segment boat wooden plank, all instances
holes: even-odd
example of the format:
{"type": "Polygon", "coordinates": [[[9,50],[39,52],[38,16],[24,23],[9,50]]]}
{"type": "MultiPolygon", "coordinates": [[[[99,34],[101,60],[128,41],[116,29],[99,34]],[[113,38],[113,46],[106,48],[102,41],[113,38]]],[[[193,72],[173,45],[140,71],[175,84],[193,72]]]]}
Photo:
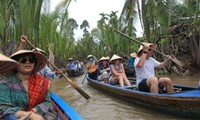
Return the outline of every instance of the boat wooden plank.
{"type": "Polygon", "coordinates": [[[182,97],[180,96],[186,97],[184,96],[193,97],[200,97],[200,90],[191,90],[187,91],[179,92],[171,94],[171,96],[179,96],[182,97]]]}

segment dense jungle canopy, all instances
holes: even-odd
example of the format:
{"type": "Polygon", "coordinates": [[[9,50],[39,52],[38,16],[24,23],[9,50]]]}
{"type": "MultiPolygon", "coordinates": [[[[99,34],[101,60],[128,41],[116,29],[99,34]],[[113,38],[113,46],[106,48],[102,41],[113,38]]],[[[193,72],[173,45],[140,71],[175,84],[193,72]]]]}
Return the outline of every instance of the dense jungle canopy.
{"type": "MultiPolygon", "coordinates": [[[[25,34],[34,45],[46,51],[49,51],[49,55],[54,54],[56,64],[59,64],[71,57],[84,60],[90,53],[100,58],[102,56],[111,56],[114,54],[129,56],[130,53],[137,51],[139,45],[113,31],[114,29],[118,30],[131,37],[140,41],[156,43],[158,46],[158,50],[167,54],[174,56],[183,62],[185,66],[174,66],[172,62],[166,70],[169,71],[172,67],[170,66],[176,67],[172,70],[178,74],[187,72],[188,70],[194,72],[200,68],[200,31],[199,27],[200,21],[199,17],[200,9],[200,0],[125,0],[122,6],[122,11],[120,17],[115,14],[120,11],[113,11],[109,14],[104,13],[100,14],[101,18],[98,22],[98,27],[88,32],[89,24],[85,19],[80,26],[78,25],[75,19],[68,17],[68,8],[70,5],[71,0],[63,0],[56,8],[53,12],[50,12],[50,0],[0,0],[0,46],[2,53],[8,56],[15,51],[20,41],[20,35],[25,34]],[[136,21],[137,16],[139,16],[140,23],[144,31],[143,37],[137,38],[136,35],[136,30],[134,24],[136,21]],[[78,28],[79,27],[83,30],[84,34],[81,39],[75,40],[74,35],[74,30],[78,28]]],[[[155,57],[158,59],[163,60],[163,56],[155,53],[155,57]]],[[[27,44],[27,48],[32,49],[27,44]]]]}

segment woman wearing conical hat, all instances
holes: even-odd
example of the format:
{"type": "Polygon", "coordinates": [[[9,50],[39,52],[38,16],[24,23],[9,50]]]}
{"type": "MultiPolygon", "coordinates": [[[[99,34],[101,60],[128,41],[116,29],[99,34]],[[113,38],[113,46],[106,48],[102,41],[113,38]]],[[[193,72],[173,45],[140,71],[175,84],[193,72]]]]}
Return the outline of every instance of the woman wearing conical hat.
{"type": "Polygon", "coordinates": [[[103,57],[97,62],[99,63],[98,68],[98,80],[103,81],[105,82],[103,83],[107,83],[110,77],[110,67],[109,62],[110,58],[107,56],[108,57],[103,57]]]}
{"type": "Polygon", "coordinates": [[[165,86],[168,93],[170,93],[174,92],[173,85],[171,79],[167,77],[161,77],[158,79],[155,75],[155,70],[154,70],[156,67],[160,68],[164,67],[171,58],[171,56],[167,56],[169,57],[163,62],[159,62],[152,57],[153,53],[153,51],[151,48],[155,49],[156,47],[156,45],[151,43],[144,43],[143,42],[144,46],[141,45],[139,49],[137,54],[138,56],[135,60],[134,67],[135,65],[136,77],[137,81],[136,83],[138,90],[142,91],[147,92],[159,93],[159,85],[165,86]]]}
{"type": "Polygon", "coordinates": [[[119,56],[114,54],[110,60],[110,68],[112,75],[109,81],[112,85],[113,84],[119,83],[122,88],[125,84],[127,86],[131,86],[131,85],[129,81],[126,76],[122,62],[122,58],[119,56]]]}
{"type": "MultiPolygon", "coordinates": [[[[0,111],[0,119],[7,119],[11,118],[12,120],[16,120],[21,118],[31,113],[30,118],[32,120],[45,120],[48,115],[48,110],[55,111],[52,105],[51,104],[50,92],[48,89],[50,85],[50,81],[46,78],[42,76],[37,74],[37,72],[41,70],[46,64],[47,63],[47,59],[44,55],[40,53],[35,51],[25,50],[20,50],[10,56],[12,59],[18,62],[18,64],[14,70],[15,71],[12,75],[7,75],[0,79],[1,84],[0,85],[0,92],[1,90],[0,99],[0,106],[1,104],[0,111]]],[[[57,116],[56,111],[55,114],[51,112],[56,116],[57,116]]],[[[57,119],[55,118],[50,118],[53,119],[57,119]]]]}
{"type": "MultiPolygon", "coordinates": [[[[59,74],[63,73],[63,70],[59,69],[54,71],[50,69],[48,65],[46,64],[44,68],[39,71],[38,70],[38,74],[39,74],[49,79],[53,79],[57,78],[57,74],[59,74]]],[[[18,50],[23,50],[25,48],[25,44],[27,39],[27,36],[23,35],[21,35],[20,40],[20,45],[18,46],[18,50]]],[[[39,48],[35,48],[37,49],[33,49],[33,51],[39,51],[40,52],[48,58],[48,54],[43,50],[39,48]]]]}
{"type": "Polygon", "coordinates": [[[93,55],[88,55],[86,61],[87,62],[86,65],[88,76],[93,79],[97,79],[98,75],[98,68],[97,70],[98,66],[98,62],[95,56],[93,55]]]}

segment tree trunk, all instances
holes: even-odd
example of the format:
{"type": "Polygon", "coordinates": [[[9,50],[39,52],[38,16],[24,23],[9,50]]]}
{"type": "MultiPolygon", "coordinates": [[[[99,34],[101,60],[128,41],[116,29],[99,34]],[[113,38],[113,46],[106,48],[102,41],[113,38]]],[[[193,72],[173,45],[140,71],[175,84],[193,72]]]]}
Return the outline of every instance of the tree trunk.
{"type": "Polygon", "coordinates": [[[200,38],[200,31],[198,32],[194,32],[189,34],[188,38],[190,45],[192,58],[195,65],[196,66],[199,68],[200,68],[200,40],[199,42],[200,38]]]}

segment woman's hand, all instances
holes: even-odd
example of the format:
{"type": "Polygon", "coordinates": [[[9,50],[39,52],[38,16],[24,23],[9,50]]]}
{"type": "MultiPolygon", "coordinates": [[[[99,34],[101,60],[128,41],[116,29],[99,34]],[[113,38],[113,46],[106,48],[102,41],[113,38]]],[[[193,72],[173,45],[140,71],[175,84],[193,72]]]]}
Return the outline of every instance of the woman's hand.
{"type": "Polygon", "coordinates": [[[31,114],[29,118],[31,120],[44,120],[42,116],[33,112],[27,111],[29,112],[23,111],[19,111],[15,114],[19,120],[23,118],[24,118],[24,116],[31,114]]]}
{"type": "Polygon", "coordinates": [[[58,70],[54,72],[57,74],[63,74],[64,73],[62,69],[58,69],[58,70]]]}
{"type": "Polygon", "coordinates": [[[21,35],[20,39],[22,43],[25,43],[27,39],[27,36],[23,35],[21,35]]]}
{"type": "Polygon", "coordinates": [[[167,60],[171,60],[173,58],[169,55],[166,55],[167,59],[167,60]]]}
{"type": "Polygon", "coordinates": [[[15,116],[20,119],[21,118],[31,113],[32,112],[28,112],[20,110],[14,114],[16,115],[15,116]]]}
{"type": "Polygon", "coordinates": [[[27,39],[27,36],[23,35],[21,35],[20,40],[20,45],[18,46],[18,50],[23,50],[27,39]]]}
{"type": "Polygon", "coordinates": [[[123,70],[119,70],[121,71],[118,71],[118,73],[124,73],[123,70]]]}
{"type": "Polygon", "coordinates": [[[42,116],[38,114],[32,112],[30,116],[30,120],[44,120],[42,116]]]}

